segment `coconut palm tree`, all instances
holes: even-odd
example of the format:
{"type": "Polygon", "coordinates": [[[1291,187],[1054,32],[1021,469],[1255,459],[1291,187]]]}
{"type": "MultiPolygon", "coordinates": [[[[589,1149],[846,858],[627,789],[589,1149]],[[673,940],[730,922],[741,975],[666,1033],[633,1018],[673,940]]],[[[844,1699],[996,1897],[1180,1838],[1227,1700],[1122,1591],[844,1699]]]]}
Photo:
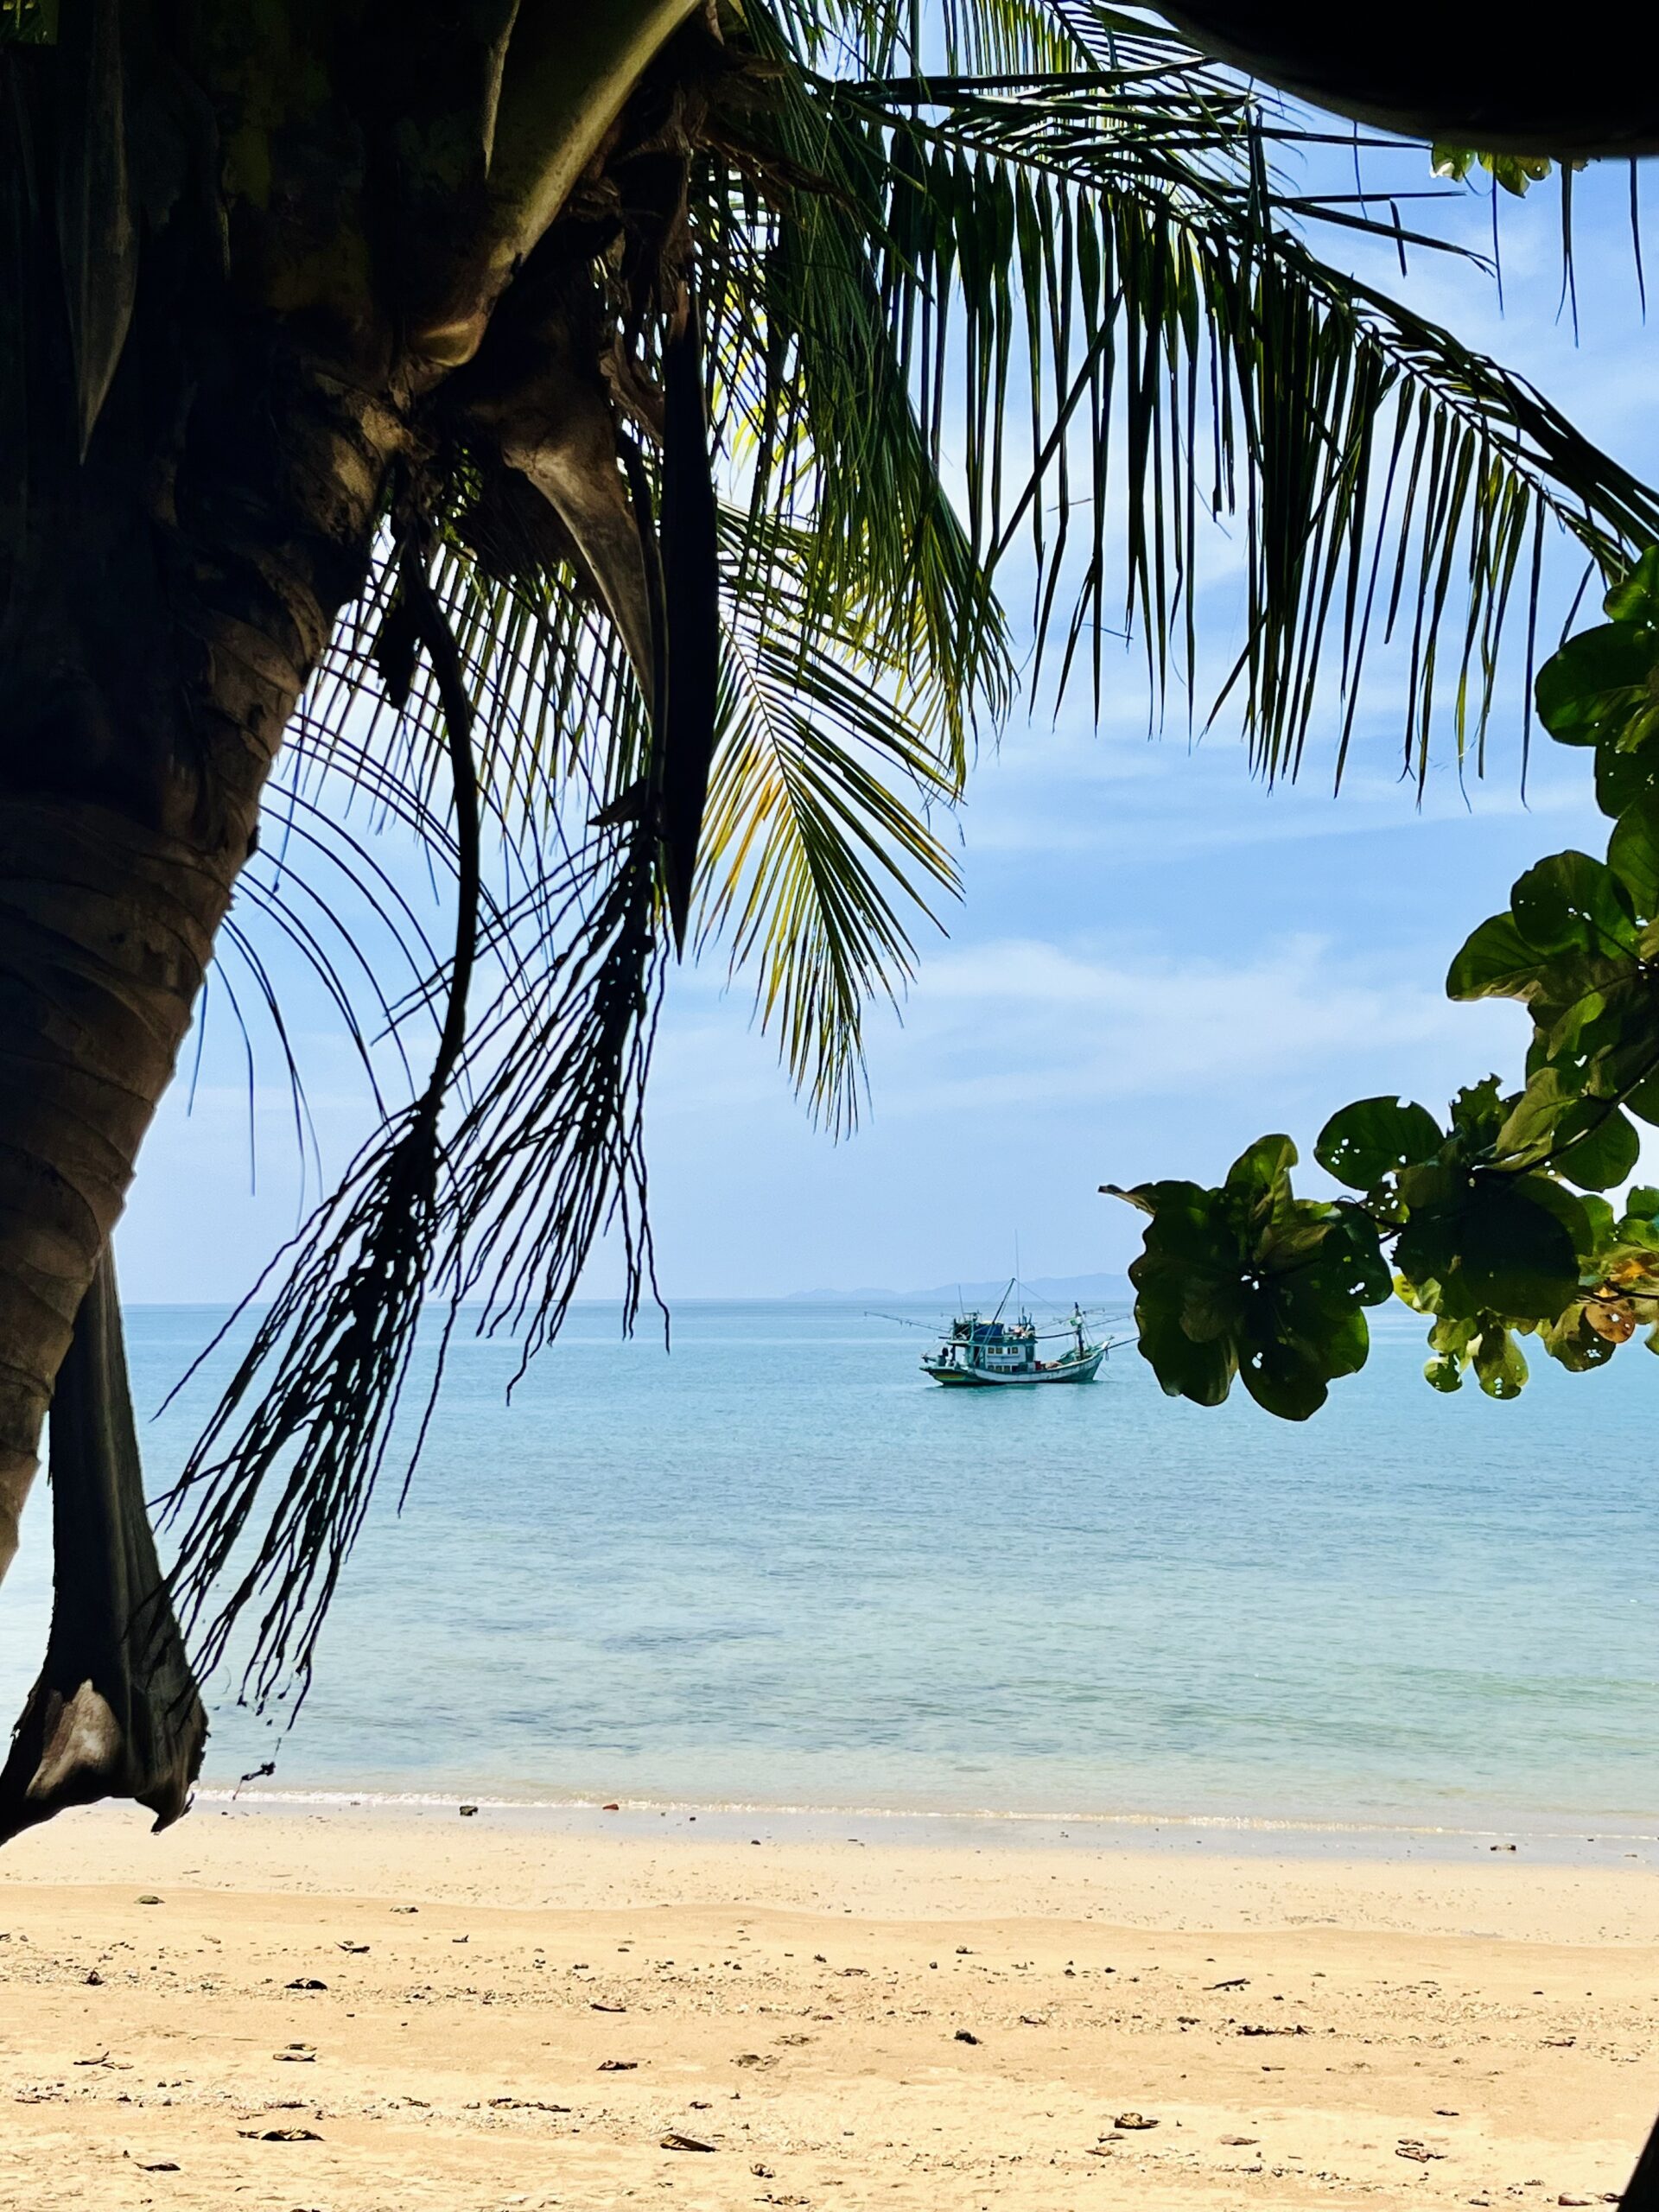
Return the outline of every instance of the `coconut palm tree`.
{"type": "Polygon", "coordinates": [[[1400,203],[1296,193],[1283,180],[1303,133],[1173,33],[1083,0],[0,0],[0,1567],[4,1566],[51,1402],[55,1607],[48,1654],[0,1779],[0,1836],[69,1803],[119,1792],[175,1817],[199,1764],[204,1723],[177,1617],[212,1667],[247,1623],[246,1691],[262,1700],[308,1680],[319,1624],[377,1480],[417,1443],[461,1302],[536,1347],[558,1326],[596,1236],[620,1235],[634,1306],[652,1280],[640,1111],[664,963],[715,944],[750,976],[791,1073],[831,1122],[856,1103],[861,1009],[908,974],[918,916],[952,883],[935,811],[959,791],[970,746],[1033,681],[1103,687],[1103,637],[1127,618],[1146,641],[1148,692],[1196,683],[1202,518],[1232,518],[1249,599],[1245,645],[1224,683],[1268,772],[1294,771],[1309,734],[1322,658],[1343,752],[1370,641],[1398,620],[1412,637],[1407,743],[1421,762],[1438,691],[1478,743],[1503,632],[1556,536],[1611,571],[1659,531],[1659,504],[1525,385],[1314,250],[1321,226],[1412,233],[1400,203]],[[178,1561],[164,1584],[141,1491],[108,1241],[215,954],[236,956],[282,1021],[251,927],[283,931],[331,994],[385,1109],[375,1135],[278,1263],[223,1398],[173,1493],[178,1561]],[[435,951],[356,825],[364,810],[415,836],[451,887],[454,944],[435,951]],[[443,1320],[397,1429],[428,1293],[443,1320]],[[365,960],[350,917],[372,911],[393,952],[365,960]]]}

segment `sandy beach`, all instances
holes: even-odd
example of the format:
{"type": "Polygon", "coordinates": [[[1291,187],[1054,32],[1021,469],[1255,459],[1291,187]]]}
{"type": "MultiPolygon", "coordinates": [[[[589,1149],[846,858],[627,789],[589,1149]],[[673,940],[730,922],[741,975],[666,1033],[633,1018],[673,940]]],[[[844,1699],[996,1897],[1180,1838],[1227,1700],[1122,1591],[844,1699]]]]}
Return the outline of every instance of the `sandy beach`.
{"type": "Polygon", "coordinates": [[[748,1819],[594,1815],[563,1825],[505,1813],[205,1805],[161,1839],[125,1814],[99,1808],[23,1839],[0,1857],[0,2204],[22,2207],[267,2207],[297,2212],[566,2206],[997,2208],[1586,2204],[1612,2200],[1659,2100],[1659,1872],[1643,1862],[1551,1864],[1471,1840],[1433,1852],[1295,1858],[1209,1837],[1178,1850],[1094,1845],[920,1844],[849,1815],[839,1838],[748,1819]]]}

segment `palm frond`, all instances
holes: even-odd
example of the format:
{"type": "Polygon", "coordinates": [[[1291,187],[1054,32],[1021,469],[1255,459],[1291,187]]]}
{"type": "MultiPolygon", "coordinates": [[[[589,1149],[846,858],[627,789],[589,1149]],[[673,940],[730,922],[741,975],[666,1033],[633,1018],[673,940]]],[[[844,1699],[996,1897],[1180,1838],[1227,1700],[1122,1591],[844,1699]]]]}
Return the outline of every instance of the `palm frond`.
{"type": "MultiPolygon", "coordinates": [[[[1096,10],[1076,9],[1096,33],[1087,70],[988,84],[946,77],[814,77],[798,96],[812,116],[822,191],[803,214],[789,203],[775,216],[777,256],[787,263],[798,219],[813,241],[796,250],[819,286],[824,227],[842,243],[833,293],[840,346],[821,359],[816,325],[758,286],[744,291],[751,321],[732,321],[730,388],[753,388],[780,351],[770,318],[790,318],[794,388],[749,417],[757,482],[800,484],[818,517],[859,509],[871,414],[850,387],[896,391],[913,404],[923,459],[938,477],[959,469],[957,510],[973,566],[1031,573],[1039,664],[1060,690],[1085,672],[1099,707],[1104,640],[1133,624],[1142,633],[1155,694],[1174,676],[1192,696],[1205,524],[1244,524],[1248,599],[1245,651],[1214,705],[1234,698],[1264,772],[1295,772],[1313,721],[1322,664],[1336,660],[1339,775],[1376,634],[1409,625],[1405,738],[1412,766],[1424,772],[1438,699],[1451,696],[1459,752],[1484,740],[1511,615],[1529,661],[1534,601],[1510,590],[1518,563],[1549,524],[1609,570],[1659,530],[1659,501],[1525,384],[1433,323],[1321,259],[1300,232],[1313,222],[1439,245],[1389,219],[1280,188],[1273,152],[1297,133],[1266,117],[1226,74],[1096,10]]],[[[808,128],[787,117],[779,136],[792,160],[808,160],[808,128]]]]}
{"type": "MultiPolygon", "coordinates": [[[[1243,545],[1245,642],[1207,711],[1236,710],[1265,774],[1297,772],[1327,696],[1339,776],[1379,639],[1406,648],[1406,758],[1421,776],[1447,696],[1457,746],[1478,759],[1512,632],[1530,655],[1538,572],[1554,538],[1606,569],[1659,534],[1659,502],[1522,381],[1314,251],[1316,227],[1436,246],[1387,205],[1289,191],[1282,158],[1305,133],[1156,25],[1087,0],[746,0],[728,68],[707,94],[685,168],[684,217],[717,468],[721,671],[694,938],[753,982],[758,1016],[823,1119],[844,1128],[859,1103],[864,1007],[903,989],[920,925],[956,881],[935,816],[959,796],[975,742],[1027,690],[1106,691],[1105,640],[1134,627],[1147,657],[1149,715],[1172,687],[1193,700],[1201,671],[1199,594],[1210,539],[1243,545]],[[1020,670],[1014,592],[1034,650],[1020,670]]],[[[275,838],[245,899],[282,926],[348,1027],[385,1119],[276,1267],[274,1294],[181,1483],[181,1587],[217,1659],[245,1609],[259,1614],[247,1687],[262,1700],[309,1668],[323,1610],[393,1446],[416,1453],[461,1303],[533,1351],[559,1326],[597,1239],[613,1230],[623,1249],[630,1324],[652,1281],[642,1116],[670,912],[660,817],[666,594],[632,659],[603,577],[463,410],[431,425],[432,592],[454,654],[448,696],[435,664],[375,695],[374,670],[397,663],[401,580],[391,543],[338,633],[297,728],[275,838]],[[404,835],[472,917],[441,959],[372,841],[404,835]],[[409,1427],[397,1426],[429,1289],[445,1316],[409,1427]],[[396,945],[395,979],[355,955],[353,901],[396,945]],[[492,851],[480,869],[454,794],[472,792],[492,851]],[[410,1076],[423,1031],[438,1033],[442,1082],[410,1076]]],[[[652,388],[693,303],[652,288],[651,255],[596,248],[598,198],[578,208],[557,284],[579,283],[608,347],[584,389],[617,434],[606,513],[634,518],[645,582],[661,570],[652,388]]],[[[250,943],[253,991],[280,1024],[270,972],[250,943]]]]}
{"type": "MultiPolygon", "coordinates": [[[[929,892],[956,893],[955,866],[927,815],[959,797],[962,760],[950,735],[944,685],[880,650],[883,633],[846,608],[836,628],[814,617],[802,570],[801,534],[775,526],[763,547],[744,531],[730,570],[720,744],[705,823],[700,947],[726,943],[734,973],[753,969],[757,1012],[764,1027],[776,1031],[787,1069],[823,1122],[842,1130],[857,1119],[864,1007],[873,998],[893,995],[914,969],[913,919],[930,918],[929,892]]],[[[738,518],[729,518],[728,538],[740,538],[738,518]]]]}

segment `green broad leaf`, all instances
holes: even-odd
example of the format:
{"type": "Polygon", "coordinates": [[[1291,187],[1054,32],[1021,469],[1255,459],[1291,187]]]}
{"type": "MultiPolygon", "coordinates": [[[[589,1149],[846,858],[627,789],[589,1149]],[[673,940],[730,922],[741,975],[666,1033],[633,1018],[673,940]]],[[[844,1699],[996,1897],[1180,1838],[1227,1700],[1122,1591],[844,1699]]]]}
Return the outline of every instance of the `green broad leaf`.
{"type": "Polygon", "coordinates": [[[1508,1180],[1514,1193],[1551,1214],[1560,1224],[1573,1245],[1576,1264],[1580,1264],[1594,1249],[1595,1233],[1589,1217],[1589,1201],[1551,1175],[1541,1173],[1508,1180]]]}
{"type": "Polygon", "coordinates": [[[1625,1195],[1624,1206],[1626,1217],[1649,1221],[1659,1220],[1659,1188],[1648,1185],[1636,1185],[1625,1195]]]}
{"type": "Polygon", "coordinates": [[[1608,846],[1608,863],[1626,887],[1637,914],[1649,918],[1659,913],[1659,792],[1649,791],[1638,797],[1616,822],[1608,846]]]}
{"type": "Polygon", "coordinates": [[[1293,1141],[1286,1135],[1277,1135],[1261,1137],[1238,1157],[1228,1172],[1225,1186],[1230,1191],[1266,1196],[1287,1189],[1289,1171],[1297,1164],[1299,1155],[1293,1141]]]}
{"type": "Polygon", "coordinates": [[[1554,1188],[1537,1177],[1505,1181],[1484,1178],[1476,1201],[1466,1211],[1460,1255],[1461,1273],[1472,1297],[1495,1313],[1513,1318],[1543,1319],[1554,1317],[1571,1301],[1579,1287],[1579,1264],[1574,1240],[1542,1191],[1554,1188]]]}
{"type": "Polygon", "coordinates": [[[1140,1281],[1135,1271],[1166,1257],[1207,1265],[1217,1265],[1222,1259],[1217,1245],[1217,1193],[1190,1182],[1173,1179],[1138,1186],[1132,1192],[1112,1191],[1152,1217],[1153,1225],[1146,1233],[1146,1250],[1129,1269],[1132,1282],[1140,1281]]]}
{"type": "Polygon", "coordinates": [[[1633,748],[1659,725],[1659,697],[1652,689],[1652,677],[1659,658],[1659,634],[1643,626],[1623,622],[1595,626],[1570,639],[1540,668],[1534,691],[1539,717],[1550,734],[1562,743],[1633,748]]]}
{"type": "Polygon", "coordinates": [[[1098,1186],[1099,1194],[1111,1196],[1148,1215],[1155,1215],[1157,1210],[1155,1202],[1149,1193],[1157,1186],[1147,1185],[1125,1187],[1108,1183],[1098,1186]]]}
{"type": "Polygon", "coordinates": [[[1188,1286],[1179,1306],[1179,1326],[1192,1342],[1201,1344],[1236,1338],[1243,1325],[1248,1304],[1248,1293],[1241,1275],[1236,1271],[1224,1278],[1211,1277],[1193,1280],[1188,1286]]]}
{"type": "Polygon", "coordinates": [[[1362,1210],[1344,1202],[1323,1215],[1306,1256],[1286,1263],[1292,1241],[1276,1234],[1266,1242],[1263,1256],[1270,1271],[1265,1287],[1291,1327],[1310,1335],[1332,1332],[1360,1306],[1384,1303],[1393,1294],[1392,1275],[1382,1252],[1382,1227],[1362,1210]]]}
{"type": "Polygon", "coordinates": [[[1582,1103],[1582,1077],[1575,1068],[1548,1061],[1531,1075],[1526,1088],[1512,1106],[1497,1135],[1495,1146],[1499,1158],[1507,1161],[1525,1158],[1535,1164],[1554,1147],[1567,1118],[1582,1103]]]}
{"type": "Polygon", "coordinates": [[[1564,1126],[1569,1132],[1575,1118],[1591,1122],[1585,1134],[1571,1142],[1556,1155],[1554,1165],[1560,1174],[1587,1190],[1599,1192],[1618,1187],[1627,1180],[1637,1164],[1641,1148],[1639,1133],[1625,1114],[1616,1107],[1609,1109],[1601,1102],[1580,1101],[1564,1126]]]}
{"type": "Polygon", "coordinates": [[[1176,1181],[1139,1186],[1132,1198],[1151,1216],[1141,1249],[1130,1268],[1141,1349],[1167,1393],[1211,1405],[1225,1396],[1235,1374],[1243,1374],[1257,1402],[1282,1418],[1304,1419],[1320,1404],[1332,1379],[1357,1371],[1368,1356],[1370,1338],[1362,1307],[1384,1301],[1393,1290],[1378,1222],[1357,1205],[1295,1199],[1288,1170],[1296,1154],[1287,1138],[1264,1138],[1236,1163],[1227,1185],[1216,1191],[1176,1181]]]}
{"type": "Polygon", "coordinates": [[[1435,1319],[1428,1337],[1429,1348],[1434,1352],[1462,1360],[1466,1358],[1474,1340],[1490,1317],[1474,1315],[1461,1317],[1439,1315],[1435,1319]]]}
{"type": "Polygon", "coordinates": [[[1549,157],[1495,153],[1480,155],[1481,165],[1485,168],[1502,188],[1516,197],[1523,197],[1532,183],[1539,181],[1549,175],[1553,164],[1549,157]]]}
{"type": "Polygon", "coordinates": [[[1629,890],[1609,866],[1580,851],[1570,850],[1547,857],[1524,874],[1512,887],[1511,909],[1515,925],[1523,941],[1542,954],[1582,953],[1605,958],[1635,952],[1638,938],[1629,890]]]}
{"type": "Polygon", "coordinates": [[[1427,1362],[1423,1371],[1425,1378],[1434,1389],[1445,1394],[1454,1394],[1461,1389],[1463,1377],[1460,1363],[1454,1358],[1436,1356],[1427,1362]]]}
{"type": "Polygon", "coordinates": [[[1597,1195],[1586,1194],[1580,1199],[1589,1232],[1589,1245],[1580,1244],[1580,1261],[1592,1261],[1616,1241],[1617,1231],[1616,1218],[1612,1206],[1604,1198],[1597,1195]]]}
{"type": "Polygon", "coordinates": [[[1456,1195],[1465,1187],[1468,1168],[1466,1160],[1436,1161],[1400,1171],[1397,1185],[1400,1196],[1414,1214],[1438,1206],[1448,1201],[1456,1202],[1456,1195]]]}
{"type": "Polygon", "coordinates": [[[1316,1354],[1291,1344],[1273,1341],[1258,1348],[1240,1362],[1239,1376],[1252,1399],[1265,1410],[1281,1419],[1300,1421],[1308,1419],[1324,1405],[1328,1396],[1328,1370],[1316,1354]]]}
{"type": "Polygon", "coordinates": [[[1537,988],[1548,963],[1522,934],[1513,914],[1506,912],[1478,925],[1454,957],[1446,978],[1446,995],[1455,1001],[1471,1001],[1491,995],[1524,999],[1537,988]]]}
{"type": "Polygon", "coordinates": [[[1337,1179],[1360,1191],[1373,1191],[1392,1173],[1433,1160],[1444,1143],[1444,1134],[1432,1116],[1421,1105],[1392,1097],[1377,1097],[1356,1102],[1341,1109],[1327,1121],[1314,1147],[1315,1160],[1337,1179]]]}
{"type": "Polygon", "coordinates": [[[1597,749],[1594,771],[1596,802],[1602,813],[1616,820],[1644,797],[1659,793],[1659,743],[1651,739],[1639,746],[1623,750],[1610,745],[1597,749]]]}
{"type": "Polygon", "coordinates": [[[1476,1151],[1494,1142],[1509,1108],[1498,1076],[1493,1074],[1478,1084],[1462,1087],[1451,1102],[1450,1113],[1452,1129],[1463,1141],[1466,1151],[1476,1151]]]}
{"type": "Polygon", "coordinates": [[[1471,1344],[1471,1359],[1481,1389],[1489,1396],[1503,1402],[1518,1396],[1528,1378],[1529,1370],[1525,1358],[1508,1330],[1498,1325],[1484,1329],[1471,1344]]]}
{"type": "Polygon", "coordinates": [[[1632,958],[1618,962],[1595,960],[1586,955],[1567,955],[1551,963],[1543,988],[1529,1001],[1535,1027],[1529,1071],[1553,1064],[1573,1079],[1564,1086],[1592,1095],[1611,1096],[1625,1089],[1643,1067],[1639,1036],[1634,1041],[1629,1033],[1631,1014],[1637,1011],[1627,988],[1637,979],[1637,964],[1632,958]],[[1632,1041],[1639,1055],[1632,1064],[1632,1041]]]}
{"type": "Polygon", "coordinates": [[[1612,623],[1632,623],[1659,628],[1659,545],[1647,547],[1625,579],[1611,587],[1604,597],[1604,610],[1612,623]]]}
{"type": "Polygon", "coordinates": [[[1179,1318],[1154,1301],[1136,1300],[1135,1316],[1141,1355],[1150,1363],[1166,1395],[1184,1397],[1203,1406],[1217,1406],[1226,1399],[1236,1367],[1230,1344],[1220,1340],[1197,1344],[1183,1332],[1179,1318]]]}
{"type": "Polygon", "coordinates": [[[1643,1081],[1626,1091],[1624,1102],[1627,1109],[1643,1121],[1652,1124],[1659,1124],[1659,1074],[1643,1081]]]}
{"type": "Polygon", "coordinates": [[[1479,1303],[1470,1296],[1461,1274],[1463,1209],[1458,1195],[1429,1204],[1414,1205],[1408,1223],[1396,1243],[1394,1260],[1402,1277],[1421,1296],[1428,1294],[1433,1310],[1455,1318],[1473,1319],[1479,1303]]]}
{"type": "Polygon", "coordinates": [[[1561,1214],[1573,1198],[1542,1177],[1484,1173],[1473,1176],[1462,1193],[1412,1216],[1396,1245],[1395,1262],[1409,1280],[1421,1283],[1431,1279],[1440,1286],[1440,1310],[1456,1315],[1486,1311],[1512,1321],[1548,1319],[1560,1314],[1579,1289],[1578,1243],[1561,1214]]]}

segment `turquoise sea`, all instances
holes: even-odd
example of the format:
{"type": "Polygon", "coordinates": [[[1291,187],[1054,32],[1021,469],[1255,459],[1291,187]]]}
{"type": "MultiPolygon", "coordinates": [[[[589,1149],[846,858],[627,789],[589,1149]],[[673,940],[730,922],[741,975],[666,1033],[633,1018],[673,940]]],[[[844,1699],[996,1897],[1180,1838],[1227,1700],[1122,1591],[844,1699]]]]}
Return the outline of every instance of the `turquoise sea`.
{"type": "MultiPolygon", "coordinates": [[[[1543,1369],[1519,1405],[1439,1397],[1418,1380],[1423,1348],[1411,1317],[1383,1319],[1370,1366],[1305,1428],[1273,1422],[1242,1400],[1212,1414],[1166,1400],[1132,1349],[1116,1354],[1095,1387],[992,1394],[942,1392],[918,1376],[921,1334],[841,1305],[682,1304],[669,1356],[651,1332],[622,1341],[614,1307],[583,1307],[506,1405],[513,1348],[464,1339],[407,1509],[378,1500],[327,1633],[316,1686],[291,1732],[239,1712],[221,1684],[206,1780],[219,1788],[275,1757],[274,1789],[573,1802],[1152,1815],[1649,1835],[1659,1827],[1659,1507],[1655,1476],[1659,1367],[1637,1346],[1595,1378],[1543,1369]]],[[[19,1702],[45,1633],[48,1512],[42,1484],[29,1510],[26,1553],[0,1596],[0,1695],[19,1702]]],[[[153,1408],[222,1317],[205,1309],[144,1309],[129,1317],[139,1409],[153,1408]]],[[[162,1487],[193,1433],[188,1400],[143,1432],[153,1487],[162,1487]]]]}

